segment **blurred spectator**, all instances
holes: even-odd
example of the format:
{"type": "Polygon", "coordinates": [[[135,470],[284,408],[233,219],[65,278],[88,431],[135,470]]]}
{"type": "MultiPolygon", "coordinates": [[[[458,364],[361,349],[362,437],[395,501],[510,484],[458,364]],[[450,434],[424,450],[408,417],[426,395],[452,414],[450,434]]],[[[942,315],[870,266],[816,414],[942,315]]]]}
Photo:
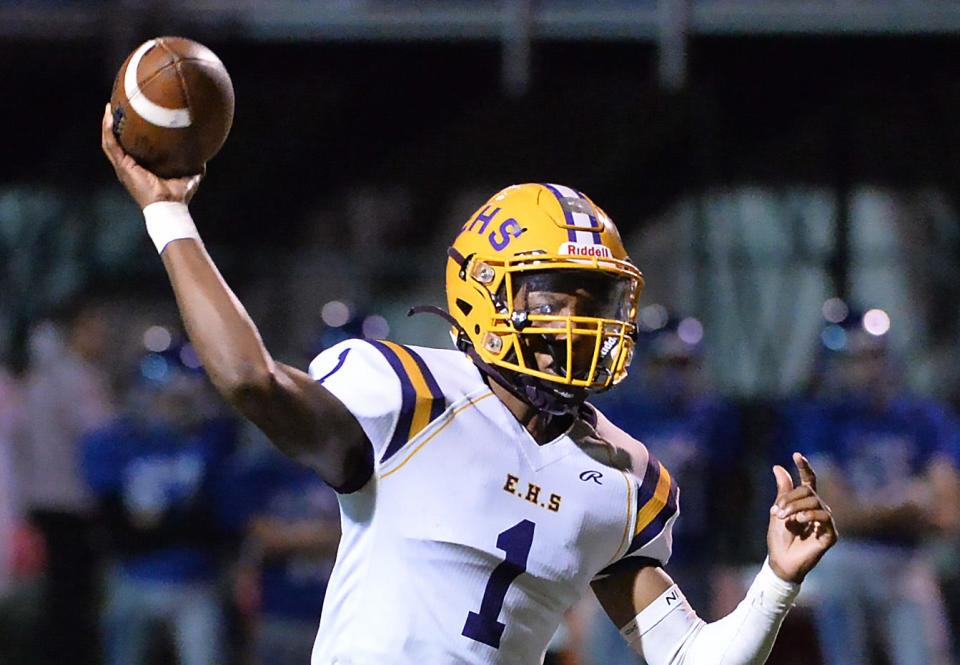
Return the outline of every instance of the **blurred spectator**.
{"type": "Polygon", "coordinates": [[[15,419],[19,409],[19,399],[14,382],[4,369],[0,366],[0,599],[4,598],[10,586],[13,571],[14,555],[14,540],[21,517],[21,506],[14,482],[13,457],[13,439],[16,426],[15,419]]]}
{"type": "Polygon", "coordinates": [[[79,471],[79,440],[85,433],[107,422],[113,411],[112,399],[103,365],[110,346],[108,308],[101,302],[83,298],[63,309],[56,318],[63,344],[58,344],[51,328],[42,326],[35,330],[33,345],[35,353],[27,381],[25,404],[25,442],[18,477],[32,522],[43,536],[48,563],[42,598],[40,635],[57,636],[42,641],[37,651],[41,661],[58,664],[67,662],[83,665],[95,663],[98,655],[96,621],[97,610],[96,553],[93,543],[94,534],[93,501],[79,471]]]}
{"type": "Polygon", "coordinates": [[[934,570],[923,547],[955,522],[958,505],[951,505],[950,496],[956,501],[957,472],[947,454],[955,429],[944,405],[907,394],[899,384],[886,339],[890,319],[878,309],[861,316],[846,314],[846,306],[822,332],[824,351],[813,398],[793,404],[787,410],[787,443],[808,455],[819,475],[819,492],[833,508],[842,539],[811,575],[806,589],[812,602],[826,665],[867,665],[878,661],[871,651],[879,648],[893,665],[944,665],[950,662],[948,626],[934,570]]]}
{"type": "Polygon", "coordinates": [[[960,483],[955,481],[957,471],[960,467],[960,428],[958,428],[950,454],[953,473],[945,473],[943,465],[937,467],[939,474],[938,478],[945,504],[955,509],[952,515],[948,512],[945,516],[946,525],[941,535],[934,540],[931,549],[932,557],[946,601],[948,616],[948,624],[953,627],[954,664],[960,663],[960,602],[960,483]]]}
{"type": "Polygon", "coordinates": [[[111,553],[103,620],[105,662],[109,665],[135,665],[148,662],[150,649],[160,635],[170,634],[180,665],[211,665],[223,659],[222,614],[218,593],[219,549],[223,542],[216,515],[218,476],[235,444],[234,422],[217,416],[216,402],[190,346],[185,346],[147,355],[141,363],[139,377],[131,390],[123,416],[84,438],[83,467],[87,481],[98,499],[111,553]]]}
{"type": "Polygon", "coordinates": [[[255,665],[300,665],[308,663],[316,636],[327,583],[335,561],[340,535],[339,509],[336,495],[314,471],[281,455],[258,433],[249,453],[237,462],[228,482],[232,517],[246,523],[246,535],[238,568],[236,598],[242,612],[252,620],[254,661],[255,665]]]}
{"type": "Polygon", "coordinates": [[[19,485],[16,478],[14,457],[18,451],[16,445],[22,437],[22,397],[19,383],[0,365],[0,664],[35,663],[34,655],[30,654],[36,631],[36,582],[45,565],[42,538],[29,524],[24,514],[19,485]]]}
{"type": "MultiPolygon", "coordinates": [[[[728,612],[743,597],[738,585],[733,585],[733,601],[714,598],[714,588],[727,588],[722,579],[734,575],[721,564],[730,562],[734,554],[720,548],[736,542],[737,504],[742,494],[736,483],[740,463],[738,414],[735,408],[707,388],[702,369],[704,329],[695,318],[672,319],[661,305],[650,305],[641,310],[637,357],[623,386],[593,401],[614,422],[637,439],[644,442],[673,475],[681,488],[681,513],[674,527],[673,554],[666,571],[678,582],[699,614],[708,618],[728,612]]],[[[597,614],[586,647],[592,662],[632,663],[638,660],[605,615],[597,614]]]]}

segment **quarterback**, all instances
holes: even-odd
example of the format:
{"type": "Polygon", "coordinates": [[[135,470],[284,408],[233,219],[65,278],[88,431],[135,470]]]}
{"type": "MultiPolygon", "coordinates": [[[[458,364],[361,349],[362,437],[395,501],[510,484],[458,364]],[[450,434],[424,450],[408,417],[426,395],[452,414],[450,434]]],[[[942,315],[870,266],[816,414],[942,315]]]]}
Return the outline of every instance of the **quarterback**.
{"type": "Polygon", "coordinates": [[[313,468],[339,495],[342,537],[312,657],[313,665],[498,663],[537,665],[564,612],[590,587],[631,646],[651,665],[739,665],[763,663],[803,578],[837,538],[829,509],[818,497],[813,469],[796,453],[799,486],[784,467],[773,467],[778,490],[767,533],[769,555],[742,603],[730,615],[709,624],[700,619],[664,570],[671,551],[671,530],[679,511],[679,491],[669,472],[649,450],[617,428],[585,400],[593,393],[610,388],[624,377],[634,346],[635,318],[643,277],[627,256],[615,226],[603,211],[579,191],[556,184],[524,184],[495,193],[460,229],[446,255],[447,311],[431,308],[451,325],[456,349],[444,350],[407,346],[390,341],[349,340],[320,353],[306,372],[276,362],[205,250],[187,207],[202,176],[164,180],[141,168],[115,141],[108,105],[102,123],[102,146],[122,183],[144,212],[147,228],[168,273],[185,326],[214,385],[228,401],[263,430],[281,451],[313,468]]]}

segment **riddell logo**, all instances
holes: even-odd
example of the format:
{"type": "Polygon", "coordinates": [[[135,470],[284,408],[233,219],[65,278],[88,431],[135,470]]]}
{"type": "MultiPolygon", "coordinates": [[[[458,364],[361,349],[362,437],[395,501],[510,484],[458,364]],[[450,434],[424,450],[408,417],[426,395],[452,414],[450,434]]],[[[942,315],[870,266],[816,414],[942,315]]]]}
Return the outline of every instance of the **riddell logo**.
{"type": "Polygon", "coordinates": [[[606,246],[600,245],[591,245],[568,242],[560,246],[559,254],[564,255],[606,258],[612,258],[612,253],[606,246]]]}

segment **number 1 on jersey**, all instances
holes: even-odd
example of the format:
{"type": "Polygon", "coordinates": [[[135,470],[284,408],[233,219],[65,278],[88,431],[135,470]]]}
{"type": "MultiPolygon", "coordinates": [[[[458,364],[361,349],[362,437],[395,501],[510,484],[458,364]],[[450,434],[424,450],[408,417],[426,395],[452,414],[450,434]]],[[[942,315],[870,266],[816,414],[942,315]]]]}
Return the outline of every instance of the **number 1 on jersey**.
{"type": "Polygon", "coordinates": [[[505,559],[493,571],[485,589],[479,612],[469,612],[461,635],[498,649],[505,624],[498,621],[508,587],[521,573],[525,571],[536,524],[529,520],[523,520],[517,524],[499,534],[496,547],[505,552],[505,559]]]}

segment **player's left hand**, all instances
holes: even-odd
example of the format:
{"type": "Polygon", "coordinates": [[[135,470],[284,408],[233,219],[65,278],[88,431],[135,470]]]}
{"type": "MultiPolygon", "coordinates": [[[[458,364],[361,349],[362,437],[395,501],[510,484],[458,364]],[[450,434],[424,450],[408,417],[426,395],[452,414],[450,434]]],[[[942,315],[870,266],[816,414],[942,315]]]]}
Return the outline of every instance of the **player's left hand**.
{"type": "Polygon", "coordinates": [[[793,459],[799,473],[800,484],[795,488],[791,475],[784,467],[777,465],[773,467],[777,485],[777,497],[771,509],[767,538],[770,566],[780,578],[798,584],[817,563],[826,551],[836,543],[838,535],[830,509],[816,493],[816,476],[807,459],[795,451],[793,459]]]}

